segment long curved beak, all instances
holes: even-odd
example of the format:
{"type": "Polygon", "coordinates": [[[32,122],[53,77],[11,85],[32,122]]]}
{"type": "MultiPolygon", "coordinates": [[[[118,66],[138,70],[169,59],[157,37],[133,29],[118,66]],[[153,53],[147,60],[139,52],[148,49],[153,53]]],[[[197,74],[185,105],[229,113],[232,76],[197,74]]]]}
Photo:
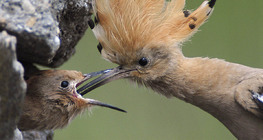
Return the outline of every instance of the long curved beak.
{"type": "MultiPolygon", "coordinates": [[[[77,88],[85,82],[91,78],[101,75],[101,76],[86,84],[81,87],[76,92],[82,96],[95,88],[107,83],[115,79],[112,77],[117,77],[117,75],[121,74],[120,71],[121,71],[120,68],[116,68],[114,69],[108,69],[96,72],[94,72],[86,74],[83,75],[84,78],[78,83],[76,84],[76,88],[77,88]]],[[[92,105],[98,106],[105,107],[119,111],[123,112],[127,112],[126,111],[117,107],[104,103],[101,102],[96,100],[85,98],[85,99],[87,102],[87,104],[92,105]]]]}
{"type": "Polygon", "coordinates": [[[108,69],[101,71],[97,72],[93,72],[85,75],[90,79],[92,77],[96,76],[101,75],[101,76],[95,79],[78,89],[77,92],[82,95],[82,96],[91,91],[101,86],[114,80],[126,77],[129,77],[131,71],[135,70],[133,69],[125,69],[120,66],[117,67],[112,69],[108,69]]]}
{"type": "MultiPolygon", "coordinates": [[[[96,72],[92,72],[87,74],[83,74],[84,78],[83,80],[78,83],[77,82],[76,89],[78,87],[91,78],[96,77],[96,76],[104,74],[109,72],[113,69],[108,69],[104,70],[96,72]]],[[[82,87],[78,90],[76,91],[79,93],[83,90],[85,89],[82,87]]]]}
{"type": "Polygon", "coordinates": [[[88,99],[88,104],[98,106],[105,107],[119,111],[127,113],[126,112],[126,111],[117,107],[104,103],[101,102],[96,100],[90,99],[88,99]]]}

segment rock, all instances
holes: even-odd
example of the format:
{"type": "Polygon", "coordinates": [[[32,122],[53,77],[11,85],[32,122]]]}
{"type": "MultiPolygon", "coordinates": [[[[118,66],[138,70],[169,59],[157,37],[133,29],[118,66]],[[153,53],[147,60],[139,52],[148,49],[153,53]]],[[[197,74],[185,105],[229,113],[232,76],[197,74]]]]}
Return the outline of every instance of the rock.
{"type": "Polygon", "coordinates": [[[0,0],[0,85],[0,140],[7,140],[13,139],[18,140],[37,140],[46,139],[51,140],[53,136],[53,131],[32,131],[20,132],[16,127],[21,111],[23,98],[26,91],[26,84],[23,78],[24,73],[26,78],[30,74],[39,70],[32,63],[39,64],[51,67],[58,67],[68,60],[75,52],[75,46],[84,34],[88,26],[88,21],[91,17],[91,0],[0,0]],[[22,66],[19,62],[23,63],[24,69],[22,66]]]}
{"type": "Polygon", "coordinates": [[[14,132],[14,135],[13,140],[23,140],[23,136],[21,132],[17,127],[14,132]]]}
{"type": "Polygon", "coordinates": [[[22,104],[23,99],[26,91],[26,84],[23,78],[23,76],[24,70],[21,64],[17,61],[16,52],[16,38],[7,34],[4,30],[3,32],[0,32],[0,85],[1,83],[0,90],[0,139],[3,140],[8,140],[12,139],[14,135],[14,131],[16,128],[16,124],[18,121],[21,112],[22,104]]]}
{"type": "Polygon", "coordinates": [[[24,131],[22,132],[23,138],[23,140],[52,140],[53,138],[53,131],[49,130],[45,130],[47,131],[24,131]]]}
{"type": "Polygon", "coordinates": [[[62,4],[58,4],[59,0],[57,0],[57,2],[53,4],[56,5],[64,5],[64,9],[59,9],[59,6],[54,6],[55,11],[57,12],[57,16],[59,24],[59,27],[61,31],[60,33],[61,45],[52,61],[52,63],[48,66],[56,67],[60,66],[62,64],[72,56],[75,52],[75,47],[80,39],[82,38],[85,32],[88,28],[88,22],[91,18],[92,11],[91,0],[68,0],[66,1],[62,4]]]}
{"type": "Polygon", "coordinates": [[[11,35],[16,36],[17,40],[17,55],[19,60],[30,63],[36,63],[47,66],[54,67],[58,67],[70,58],[74,54],[75,50],[75,46],[80,39],[84,34],[88,26],[88,21],[91,15],[91,4],[90,0],[43,0],[39,1],[31,0],[7,0],[3,1],[0,1],[0,31],[5,30],[11,35]]]}

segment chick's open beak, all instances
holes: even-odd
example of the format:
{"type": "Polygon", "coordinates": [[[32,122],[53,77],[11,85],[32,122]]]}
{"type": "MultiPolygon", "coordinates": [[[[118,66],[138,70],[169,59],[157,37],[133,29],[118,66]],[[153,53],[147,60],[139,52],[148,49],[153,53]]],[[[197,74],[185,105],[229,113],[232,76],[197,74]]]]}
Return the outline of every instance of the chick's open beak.
{"type": "MultiPolygon", "coordinates": [[[[101,75],[101,76],[84,85],[77,90],[77,93],[81,95],[82,96],[89,92],[90,91],[113,80],[116,79],[123,77],[122,75],[124,75],[124,72],[121,71],[121,68],[118,67],[113,69],[108,69],[96,72],[94,72],[82,75],[84,76],[84,79],[77,84],[76,87],[77,88],[85,82],[91,78],[96,76],[101,75]]],[[[90,99],[86,99],[88,100],[88,104],[93,105],[110,108],[118,111],[125,112],[127,112],[126,111],[117,107],[107,104],[101,102],[96,100],[90,99]]]]}
{"type": "Polygon", "coordinates": [[[107,104],[101,102],[96,100],[91,99],[87,99],[89,100],[88,103],[90,105],[94,105],[98,106],[105,107],[119,111],[127,113],[126,112],[126,111],[117,107],[107,104]]]}

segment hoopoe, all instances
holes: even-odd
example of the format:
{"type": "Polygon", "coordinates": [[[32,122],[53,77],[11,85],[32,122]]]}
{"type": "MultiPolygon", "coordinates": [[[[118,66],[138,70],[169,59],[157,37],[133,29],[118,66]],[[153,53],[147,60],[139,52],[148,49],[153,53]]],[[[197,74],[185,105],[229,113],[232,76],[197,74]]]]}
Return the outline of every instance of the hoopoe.
{"type": "Polygon", "coordinates": [[[220,121],[239,139],[253,139],[258,140],[263,138],[263,70],[249,67],[214,58],[213,59],[200,57],[188,58],[183,55],[181,48],[181,44],[197,31],[197,30],[209,17],[213,10],[216,0],[206,0],[201,4],[199,8],[192,12],[183,9],[185,4],[185,0],[94,0],[95,28],[90,21],[93,32],[99,42],[98,49],[103,58],[120,66],[111,70],[96,79],[83,87],[88,89],[79,93],[83,95],[96,88],[111,81],[121,78],[126,78],[143,85],[167,97],[176,97],[200,108],[212,115],[220,121]]]}
{"type": "MultiPolygon", "coordinates": [[[[18,123],[18,128],[23,131],[30,130],[46,130],[62,128],[66,126],[70,123],[72,119],[85,110],[89,109],[93,106],[99,106],[106,107],[120,111],[125,112],[125,111],[119,108],[92,99],[84,98],[76,91],[78,87],[90,78],[104,73],[102,72],[104,71],[87,74],[83,74],[77,71],[63,70],[43,70],[32,75],[26,80],[27,84],[27,91],[23,107],[22,113],[20,119],[18,123]]],[[[85,89],[82,90],[85,91],[85,89]]]]}

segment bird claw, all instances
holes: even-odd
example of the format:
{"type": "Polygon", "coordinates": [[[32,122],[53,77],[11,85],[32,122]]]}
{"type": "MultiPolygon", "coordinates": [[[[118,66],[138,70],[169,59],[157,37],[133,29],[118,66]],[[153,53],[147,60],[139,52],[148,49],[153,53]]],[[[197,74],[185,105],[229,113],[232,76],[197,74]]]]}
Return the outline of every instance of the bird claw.
{"type": "Polygon", "coordinates": [[[252,94],[252,97],[255,102],[259,107],[259,108],[263,110],[263,95],[259,93],[255,92],[251,90],[248,91],[252,94]]]}

